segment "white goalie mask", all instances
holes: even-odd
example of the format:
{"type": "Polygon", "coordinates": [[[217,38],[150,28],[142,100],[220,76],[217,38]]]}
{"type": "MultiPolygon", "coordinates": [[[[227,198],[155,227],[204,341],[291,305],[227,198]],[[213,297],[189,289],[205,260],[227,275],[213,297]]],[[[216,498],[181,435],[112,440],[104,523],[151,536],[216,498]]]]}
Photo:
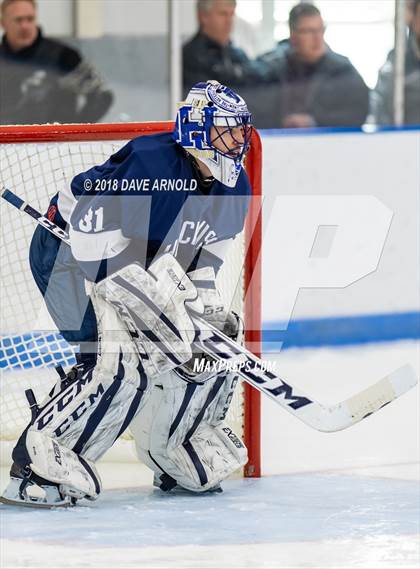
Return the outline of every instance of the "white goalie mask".
{"type": "Polygon", "coordinates": [[[243,98],[230,89],[215,81],[208,81],[194,85],[188,94],[186,101],[181,103],[177,114],[174,134],[175,140],[191,154],[206,165],[210,170],[214,178],[230,188],[235,187],[242,168],[245,156],[250,146],[252,132],[251,115],[243,98]]]}

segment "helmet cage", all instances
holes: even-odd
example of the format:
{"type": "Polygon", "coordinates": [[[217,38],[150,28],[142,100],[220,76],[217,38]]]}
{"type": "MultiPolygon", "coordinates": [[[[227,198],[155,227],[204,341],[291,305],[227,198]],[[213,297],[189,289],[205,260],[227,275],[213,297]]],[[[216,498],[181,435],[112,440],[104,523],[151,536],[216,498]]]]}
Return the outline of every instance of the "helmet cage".
{"type": "Polygon", "coordinates": [[[211,102],[204,109],[204,122],[205,140],[208,147],[217,153],[238,163],[242,163],[243,159],[250,147],[252,133],[251,116],[250,112],[241,112],[234,116],[223,114],[216,108],[211,106],[211,102]],[[241,139],[237,138],[238,128],[242,135],[241,139]],[[229,145],[226,139],[227,137],[229,142],[233,141],[233,146],[229,145]],[[211,132],[214,127],[214,133],[211,132]]]}

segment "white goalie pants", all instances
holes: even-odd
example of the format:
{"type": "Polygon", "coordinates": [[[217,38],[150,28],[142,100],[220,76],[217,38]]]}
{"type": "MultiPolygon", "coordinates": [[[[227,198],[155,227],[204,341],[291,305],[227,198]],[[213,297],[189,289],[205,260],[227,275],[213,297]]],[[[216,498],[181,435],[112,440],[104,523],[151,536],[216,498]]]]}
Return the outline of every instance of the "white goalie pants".
{"type": "Polygon", "coordinates": [[[225,372],[200,382],[187,382],[179,377],[175,371],[171,371],[151,381],[151,392],[147,402],[136,415],[130,427],[134,437],[139,458],[151,468],[162,482],[161,489],[169,489],[176,484],[190,491],[201,492],[214,488],[223,480],[247,462],[247,451],[241,440],[224,421],[238,380],[238,375],[225,372]]]}

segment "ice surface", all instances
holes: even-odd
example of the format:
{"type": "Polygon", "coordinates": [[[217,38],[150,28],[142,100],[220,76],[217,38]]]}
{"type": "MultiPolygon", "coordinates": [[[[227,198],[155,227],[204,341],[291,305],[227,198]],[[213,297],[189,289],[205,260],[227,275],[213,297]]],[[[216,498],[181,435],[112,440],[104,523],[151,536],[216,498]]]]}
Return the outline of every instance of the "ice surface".
{"type": "Polygon", "coordinates": [[[367,478],[355,476],[301,474],[289,476],[274,476],[254,480],[244,479],[226,482],[224,494],[207,495],[166,494],[146,486],[138,489],[105,491],[100,500],[66,510],[45,511],[1,506],[2,567],[54,567],[58,568],[107,567],[321,567],[407,568],[416,567],[419,553],[419,485],[414,481],[367,478]]]}
{"type": "MultiPolygon", "coordinates": [[[[266,445],[279,462],[274,466],[297,470],[253,480],[243,479],[225,482],[222,495],[204,495],[166,494],[152,488],[150,472],[145,485],[135,489],[112,489],[112,479],[131,484],[140,478],[139,465],[106,465],[107,489],[96,503],[85,502],[73,509],[48,511],[0,506],[0,564],[3,569],[35,568],[60,569],[109,568],[183,568],[368,569],[418,569],[420,560],[418,432],[418,391],[413,391],[360,424],[339,434],[325,435],[311,430],[277,408],[272,411],[276,418],[268,425],[267,407],[263,405],[266,445]]],[[[411,362],[416,366],[418,358],[418,343],[403,343],[338,350],[306,350],[279,355],[279,371],[321,399],[342,399],[404,363],[411,362]]]]}

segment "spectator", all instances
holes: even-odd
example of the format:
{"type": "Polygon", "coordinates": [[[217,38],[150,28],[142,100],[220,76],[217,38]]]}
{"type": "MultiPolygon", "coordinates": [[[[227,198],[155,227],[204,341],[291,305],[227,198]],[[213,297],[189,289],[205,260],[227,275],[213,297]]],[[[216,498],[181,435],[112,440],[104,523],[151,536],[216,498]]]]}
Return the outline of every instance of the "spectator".
{"type": "Polygon", "coordinates": [[[199,25],[199,30],[193,38],[183,46],[183,76],[184,90],[187,91],[196,83],[210,79],[214,79],[231,87],[245,86],[270,80],[268,65],[263,62],[259,62],[249,59],[245,52],[232,44],[231,39],[236,4],[236,0],[197,0],[197,14],[199,25]]]}
{"type": "MultiPolygon", "coordinates": [[[[420,125],[420,0],[415,0],[412,5],[413,14],[410,20],[410,31],[406,47],[405,64],[404,93],[404,124],[413,124],[420,125]]],[[[374,123],[381,125],[389,125],[394,123],[393,114],[394,66],[394,49],[388,55],[387,61],[380,70],[376,87],[371,96],[371,109],[374,123]]]]}
{"type": "Polygon", "coordinates": [[[106,88],[95,70],[89,63],[85,62],[77,51],[57,41],[44,37],[41,30],[37,25],[36,0],[3,0],[0,10],[1,22],[4,32],[0,49],[0,124],[13,124],[59,122],[94,122],[100,119],[110,107],[113,97],[111,91],[106,88]]]}
{"type": "Polygon", "coordinates": [[[347,58],[332,51],[324,41],[324,23],[319,10],[313,4],[301,3],[292,8],[289,17],[290,39],[279,42],[275,50],[259,58],[274,70],[280,83],[276,104],[276,117],[274,126],[293,128],[321,126],[361,126],[367,117],[369,91],[362,78],[347,58]]]}

